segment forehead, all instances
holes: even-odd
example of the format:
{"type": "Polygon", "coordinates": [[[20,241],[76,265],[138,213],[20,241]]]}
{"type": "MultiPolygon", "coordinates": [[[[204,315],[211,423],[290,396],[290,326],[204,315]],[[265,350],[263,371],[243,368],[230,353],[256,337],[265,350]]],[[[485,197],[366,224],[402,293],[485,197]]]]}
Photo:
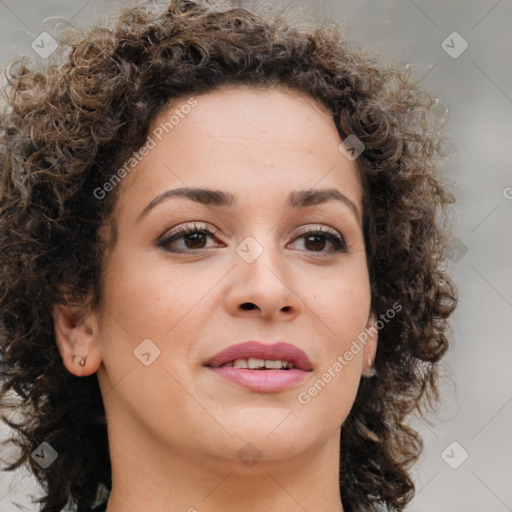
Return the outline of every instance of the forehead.
{"type": "Polygon", "coordinates": [[[360,204],[361,186],[356,164],[346,159],[338,149],[341,139],[330,114],[324,106],[307,95],[284,88],[254,88],[243,86],[232,86],[192,97],[182,97],[167,105],[152,122],[148,134],[151,148],[123,181],[119,199],[119,210],[138,202],[143,197],[149,200],[164,188],[199,186],[230,189],[249,196],[256,191],[266,189],[270,197],[277,191],[336,186],[349,191],[354,202],[360,204]]]}
{"type": "Polygon", "coordinates": [[[209,136],[214,136],[217,142],[226,142],[227,137],[239,144],[248,137],[270,144],[288,144],[292,145],[308,143],[317,146],[333,142],[336,144],[339,137],[329,112],[324,106],[305,93],[301,93],[283,86],[275,87],[256,87],[232,85],[222,87],[211,92],[193,97],[194,107],[190,109],[186,106],[191,102],[191,96],[173,100],[153,121],[149,133],[161,133],[164,137],[171,132],[178,136],[191,136],[193,131],[197,138],[204,137],[206,144],[209,136]],[[328,132],[334,140],[324,138],[328,132]]]}

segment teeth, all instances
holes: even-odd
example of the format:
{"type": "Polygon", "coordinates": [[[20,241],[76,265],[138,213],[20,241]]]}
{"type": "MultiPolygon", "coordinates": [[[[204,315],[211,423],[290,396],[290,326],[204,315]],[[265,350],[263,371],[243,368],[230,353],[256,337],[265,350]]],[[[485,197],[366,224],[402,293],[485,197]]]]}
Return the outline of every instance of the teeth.
{"type": "Polygon", "coordinates": [[[294,364],[291,362],[279,360],[265,360],[258,358],[251,358],[247,359],[239,359],[220,365],[223,367],[231,367],[247,369],[260,369],[264,368],[269,369],[290,369],[294,367],[294,364]]]}
{"type": "Polygon", "coordinates": [[[265,366],[265,360],[256,358],[249,358],[248,361],[248,365],[249,369],[257,369],[264,368],[265,366]]]}
{"type": "Polygon", "coordinates": [[[273,369],[277,369],[284,368],[286,363],[280,360],[265,360],[265,367],[268,368],[273,369]]]}

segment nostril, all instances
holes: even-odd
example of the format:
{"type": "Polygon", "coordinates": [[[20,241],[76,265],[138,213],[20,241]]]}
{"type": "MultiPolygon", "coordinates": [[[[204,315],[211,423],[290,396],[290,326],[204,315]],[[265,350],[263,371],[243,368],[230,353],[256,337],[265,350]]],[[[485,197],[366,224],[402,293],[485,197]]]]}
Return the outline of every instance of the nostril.
{"type": "Polygon", "coordinates": [[[241,308],[245,310],[251,310],[255,308],[255,305],[252,303],[245,303],[241,305],[241,308]]]}

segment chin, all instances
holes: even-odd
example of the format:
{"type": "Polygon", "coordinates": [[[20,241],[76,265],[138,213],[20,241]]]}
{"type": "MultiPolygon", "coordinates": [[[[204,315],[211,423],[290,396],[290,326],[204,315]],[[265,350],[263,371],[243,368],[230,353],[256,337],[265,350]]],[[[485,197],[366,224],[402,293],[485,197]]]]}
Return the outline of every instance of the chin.
{"type": "Polygon", "coordinates": [[[229,421],[222,424],[232,436],[226,435],[214,442],[214,449],[223,458],[228,454],[227,459],[237,461],[245,456],[260,458],[261,463],[283,461],[300,456],[325,444],[339,428],[334,424],[330,430],[325,423],[321,424],[318,420],[312,417],[306,418],[298,418],[299,410],[277,408],[275,409],[258,407],[251,410],[247,408],[240,409],[240,414],[231,416],[229,421]],[[219,453],[218,447],[222,447],[219,453]]]}

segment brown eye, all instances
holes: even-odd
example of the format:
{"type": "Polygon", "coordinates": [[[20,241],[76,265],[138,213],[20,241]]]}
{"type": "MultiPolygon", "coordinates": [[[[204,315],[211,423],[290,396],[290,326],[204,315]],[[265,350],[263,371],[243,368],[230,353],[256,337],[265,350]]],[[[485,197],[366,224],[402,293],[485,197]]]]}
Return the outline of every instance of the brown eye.
{"type": "Polygon", "coordinates": [[[199,229],[195,224],[192,226],[185,226],[180,228],[169,235],[161,238],[157,243],[158,246],[169,252],[178,253],[183,253],[203,250],[208,248],[207,246],[209,238],[215,239],[215,233],[206,228],[200,227],[199,229]]]}
{"type": "Polygon", "coordinates": [[[320,251],[324,249],[326,242],[325,236],[314,235],[310,235],[304,238],[306,247],[307,246],[308,249],[315,251],[320,251]]]}
{"type": "Polygon", "coordinates": [[[183,237],[183,239],[187,247],[191,249],[199,249],[203,248],[206,243],[206,234],[203,232],[197,233],[192,233],[183,237]]]}
{"type": "Polygon", "coordinates": [[[303,240],[304,244],[305,250],[309,252],[317,252],[326,254],[336,252],[347,252],[347,247],[343,237],[330,231],[325,231],[321,229],[307,232],[298,237],[296,240],[303,240]],[[324,250],[327,244],[332,246],[332,250],[324,250]]]}

